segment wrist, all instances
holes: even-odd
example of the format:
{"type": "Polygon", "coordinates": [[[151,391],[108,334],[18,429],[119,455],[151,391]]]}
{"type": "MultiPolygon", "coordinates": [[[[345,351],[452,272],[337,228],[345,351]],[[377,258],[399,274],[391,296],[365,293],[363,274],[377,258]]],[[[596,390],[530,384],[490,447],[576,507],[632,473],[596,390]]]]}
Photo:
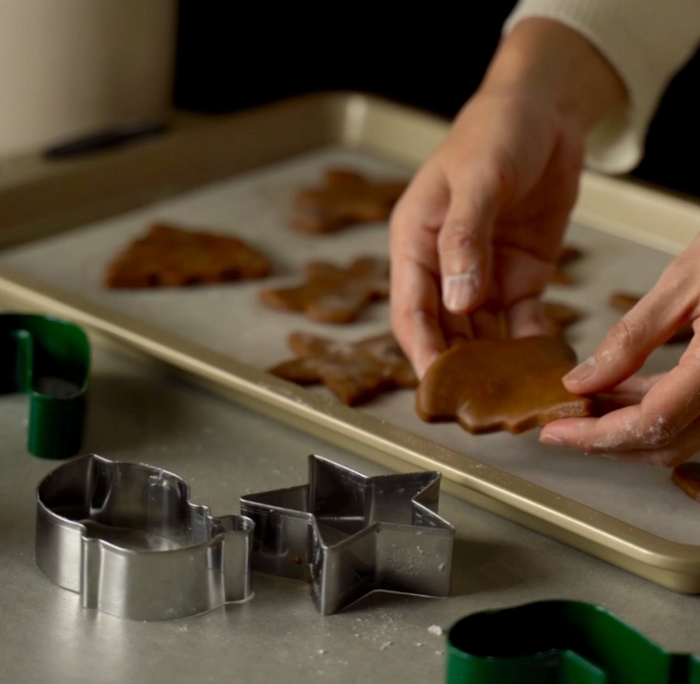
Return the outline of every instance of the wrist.
{"type": "Polygon", "coordinates": [[[577,125],[586,134],[612,111],[626,102],[627,96],[625,86],[614,68],[592,43],[579,33],[561,23],[546,18],[528,18],[518,23],[502,42],[491,64],[480,89],[484,91],[514,92],[537,96],[550,104],[561,116],[577,125]]]}

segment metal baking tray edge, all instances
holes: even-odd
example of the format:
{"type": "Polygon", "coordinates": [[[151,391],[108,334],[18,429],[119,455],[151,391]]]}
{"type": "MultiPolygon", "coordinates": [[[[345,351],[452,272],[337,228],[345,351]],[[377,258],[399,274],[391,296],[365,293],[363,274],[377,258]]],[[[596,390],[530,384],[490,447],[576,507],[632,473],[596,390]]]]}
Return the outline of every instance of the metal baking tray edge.
{"type": "MultiPolygon", "coordinates": [[[[442,471],[444,489],[457,497],[579,549],[668,588],[682,593],[700,593],[700,547],[666,540],[504,472],[338,403],[334,399],[305,390],[148,324],[3,267],[0,271],[0,299],[13,308],[51,313],[84,325],[95,342],[160,363],[189,380],[268,416],[346,448],[394,470],[435,469],[442,471]]],[[[37,173],[31,182],[0,187],[0,204],[9,198],[17,223],[0,225],[0,246],[69,229],[223,177],[323,145],[333,144],[373,151],[415,168],[445,135],[449,125],[441,119],[373,97],[354,93],[330,93],[303,97],[199,125],[187,126],[162,140],[94,160],[69,165],[63,173],[37,173]],[[139,170],[136,186],[132,178],[115,189],[115,179],[136,164],[139,170]]],[[[585,173],[574,220],[671,253],[678,253],[700,230],[700,208],[689,202],[625,182],[585,173]]]]}

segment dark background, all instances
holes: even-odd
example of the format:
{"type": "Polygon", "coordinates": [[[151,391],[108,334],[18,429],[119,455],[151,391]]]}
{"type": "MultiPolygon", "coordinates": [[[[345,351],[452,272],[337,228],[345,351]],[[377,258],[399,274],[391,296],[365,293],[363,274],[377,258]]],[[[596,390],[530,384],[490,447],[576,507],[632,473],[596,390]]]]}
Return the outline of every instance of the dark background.
{"type": "MultiPolygon", "coordinates": [[[[452,118],[477,87],[497,45],[501,26],[514,5],[514,0],[489,0],[478,4],[478,16],[469,11],[470,2],[459,12],[440,3],[422,4],[420,14],[407,5],[397,5],[392,17],[384,5],[380,12],[364,6],[331,4],[326,17],[318,10],[273,8],[261,3],[254,7],[223,0],[179,0],[180,11],[175,104],[182,108],[211,113],[229,112],[300,94],[328,90],[353,90],[377,94],[452,118]]],[[[696,161],[700,156],[700,105],[695,94],[700,86],[700,54],[695,57],[671,83],[650,129],[645,157],[632,176],[700,198],[700,175],[696,161]]]]}

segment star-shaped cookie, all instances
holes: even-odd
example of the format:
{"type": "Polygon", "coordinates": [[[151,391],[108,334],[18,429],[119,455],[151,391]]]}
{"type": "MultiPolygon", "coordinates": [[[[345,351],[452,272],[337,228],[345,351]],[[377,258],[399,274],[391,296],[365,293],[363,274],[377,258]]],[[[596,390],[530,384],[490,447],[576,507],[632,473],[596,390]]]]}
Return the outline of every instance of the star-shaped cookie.
{"type": "Polygon", "coordinates": [[[333,323],[346,323],[355,320],[372,301],[389,298],[389,263],[387,259],[364,257],[356,259],[347,269],[324,262],[312,262],[306,265],[306,282],[297,287],[278,289],[265,289],[260,292],[261,302],[274,309],[303,312],[310,320],[333,323]]]}
{"type": "Polygon", "coordinates": [[[383,392],[399,388],[414,388],[417,384],[417,379],[409,363],[391,333],[353,343],[338,341],[301,332],[292,332],[288,340],[289,346],[298,358],[272,367],[269,372],[284,379],[303,385],[322,383],[347,405],[352,406],[366,402],[383,392]]]}
{"type": "Polygon", "coordinates": [[[422,380],[416,395],[416,410],[422,419],[431,422],[456,420],[466,430],[474,434],[505,430],[514,433],[519,433],[561,418],[589,415],[590,399],[567,392],[562,383],[562,378],[576,363],[575,353],[561,337],[538,336],[507,340],[473,340],[458,342],[433,363],[422,380]]]}
{"type": "Polygon", "coordinates": [[[343,170],[328,170],[325,175],[325,183],[321,188],[301,190],[295,198],[292,217],[292,225],[298,230],[309,233],[327,233],[355,224],[387,220],[394,205],[406,187],[405,182],[374,182],[355,172],[343,170]]]}

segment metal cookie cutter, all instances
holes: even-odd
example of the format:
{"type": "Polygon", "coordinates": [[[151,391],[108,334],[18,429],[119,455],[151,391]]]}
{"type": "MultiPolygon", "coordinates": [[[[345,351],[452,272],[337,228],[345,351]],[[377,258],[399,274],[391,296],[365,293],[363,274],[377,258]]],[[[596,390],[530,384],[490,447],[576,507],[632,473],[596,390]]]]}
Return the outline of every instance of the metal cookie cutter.
{"type": "Polygon", "coordinates": [[[61,459],[74,455],[81,447],[85,417],[85,397],[90,365],[90,346],[86,335],[82,329],[68,322],[46,316],[23,314],[1,314],[0,322],[0,393],[22,392],[30,395],[30,408],[28,438],[28,451],[42,458],[61,459]]]}
{"type": "Polygon", "coordinates": [[[502,610],[478,613],[462,619],[453,626],[448,635],[447,684],[606,684],[695,684],[700,682],[700,660],[693,655],[669,653],[606,610],[591,604],[572,601],[545,601],[502,610]]]}
{"type": "Polygon", "coordinates": [[[369,477],[313,454],[309,459],[309,484],[241,497],[241,512],[255,521],[255,550],[253,554],[253,570],[310,581],[312,597],[322,615],[335,613],[369,593],[378,590],[442,597],[449,595],[450,587],[454,527],[437,515],[441,473],[427,472],[369,477]]]}
{"type": "Polygon", "coordinates": [[[94,608],[118,617],[139,620],[164,620],[185,617],[208,611],[229,602],[246,600],[251,597],[250,555],[252,547],[253,521],[240,516],[212,517],[208,507],[190,503],[188,485],[178,476],[152,466],[115,461],[89,454],[62,465],[47,475],[37,488],[36,563],[46,576],[61,587],[80,593],[83,607],[94,608]]]}

